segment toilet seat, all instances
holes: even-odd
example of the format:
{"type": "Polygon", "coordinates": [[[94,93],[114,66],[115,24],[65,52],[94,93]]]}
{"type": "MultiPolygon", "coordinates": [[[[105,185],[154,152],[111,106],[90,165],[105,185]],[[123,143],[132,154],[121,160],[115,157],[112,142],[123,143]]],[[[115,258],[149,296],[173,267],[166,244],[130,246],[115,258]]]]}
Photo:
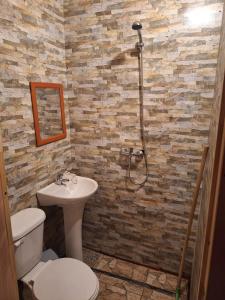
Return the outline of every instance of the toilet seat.
{"type": "Polygon", "coordinates": [[[63,258],[61,259],[57,259],[53,261],[48,262],[46,266],[42,270],[35,279],[33,283],[33,294],[37,300],[80,300],[93,300],[97,297],[99,289],[99,284],[98,280],[96,276],[89,266],[82,262],[78,260],[70,258],[63,258]]]}

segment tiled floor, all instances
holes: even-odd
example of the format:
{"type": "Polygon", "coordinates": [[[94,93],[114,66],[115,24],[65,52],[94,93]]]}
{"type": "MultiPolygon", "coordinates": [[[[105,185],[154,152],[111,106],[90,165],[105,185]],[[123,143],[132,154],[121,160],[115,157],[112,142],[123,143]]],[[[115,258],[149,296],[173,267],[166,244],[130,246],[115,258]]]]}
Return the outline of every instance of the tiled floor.
{"type": "MultiPolygon", "coordinates": [[[[169,291],[174,292],[176,288],[176,276],[132,263],[101,254],[92,250],[84,249],[84,262],[88,264],[95,272],[99,279],[100,285],[100,290],[98,298],[95,300],[174,300],[176,295],[168,292],[169,291]]],[[[183,280],[182,285],[182,295],[181,300],[187,300],[187,288],[188,284],[187,280],[183,280]]],[[[23,292],[23,297],[20,299],[27,300],[34,300],[29,289],[25,288],[23,292]]],[[[76,300],[82,300],[80,299],[73,299],[76,300]]]]}
{"type": "MultiPolygon", "coordinates": [[[[97,300],[175,300],[175,295],[171,293],[168,293],[168,291],[174,292],[176,288],[177,277],[173,275],[135,264],[131,263],[92,251],[93,250],[84,249],[84,261],[95,270],[100,282],[100,292],[97,300]]],[[[188,282],[183,279],[182,286],[182,300],[187,300],[187,290],[188,282]]]]}
{"type": "Polygon", "coordinates": [[[139,285],[123,280],[116,278],[103,274],[102,273],[99,277],[99,272],[98,275],[100,283],[100,292],[98,297],[97,300],[153,300],[171,300],[175,298],[169,295],[164,294],[149,288],[145,288],[139,285]]]}

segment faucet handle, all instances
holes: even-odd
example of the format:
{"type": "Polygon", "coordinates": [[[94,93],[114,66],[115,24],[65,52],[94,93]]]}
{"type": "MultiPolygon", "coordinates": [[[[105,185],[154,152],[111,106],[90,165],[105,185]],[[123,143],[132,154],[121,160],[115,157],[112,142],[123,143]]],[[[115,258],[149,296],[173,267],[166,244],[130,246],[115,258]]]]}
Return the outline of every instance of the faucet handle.
{"type": "Polygon", "coordinates": [[[133,150],[135,150],[131,147],[129,148],[122,148],[120,152],[121,156],[122,155],[128,156],[133,154],[133,150]]]}
{"type": "Polygon", "coordinates": [[[59,173],[56,178],[57,180],[58,181],[63,179],[63,174],[61,173],[59,173]]]}
{"type": "Polygon", "coordinates": [[[61,181],[64,182],[68,182],[71,181],[67,178],[62,178],[61,181]]]}
{"type": "Polygon", "coordinates": [[[133,154],[134,148],[132,147],[129,148],[129,153],[130,155],[133,154]]]}

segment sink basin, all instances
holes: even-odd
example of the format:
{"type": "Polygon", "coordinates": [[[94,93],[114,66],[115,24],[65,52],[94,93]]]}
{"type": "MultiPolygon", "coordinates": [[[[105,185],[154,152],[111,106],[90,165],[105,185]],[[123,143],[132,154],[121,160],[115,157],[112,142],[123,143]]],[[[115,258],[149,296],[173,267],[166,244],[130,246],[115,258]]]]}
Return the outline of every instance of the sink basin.
{"type": "Polygon", "coordinates": [[[44,206],[48,206],[55,205],[62,206],[76,204],[80,203],[86,200],[96,192],[98,185],[96,181],[86,177],[76,176],[77,180],[77,183],[73,183],[72,181],[68,182],[65,186],[63,185],[57,185],[55,182],[42,189],[37,192],[37,195],[40,205],[44,206]]]}
{"type": "Polygon", "coordinates": [[[83,257],[82,252],[82,223],[84,207],[87,200],[90,197],[97,191],[98,185],[96,181],[92,179],[80,176],[76,176],[76,184],[71,179],[64,185],[57,185],[55,182],[42,189],[37,192],[38,202],[43,206],[50,206],[55,205],[63,207],[64,220],[64,224],[66,247],[66,251],[67,257],[70,257],[82,260],[83,257]]]}

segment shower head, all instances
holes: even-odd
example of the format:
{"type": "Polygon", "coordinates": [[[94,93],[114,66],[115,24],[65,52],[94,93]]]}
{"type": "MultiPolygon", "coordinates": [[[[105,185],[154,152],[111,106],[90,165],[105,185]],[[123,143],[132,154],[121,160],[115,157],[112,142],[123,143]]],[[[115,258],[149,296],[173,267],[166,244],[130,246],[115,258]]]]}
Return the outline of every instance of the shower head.
{"type": "Polygon", "coordinates": [[[139,22],[134,22],[132,25],[132,29],[135,30],[141,30],[142,28],[142,24],[139,22]]]}
{"type": "Polygon", "coordinates": [[[140,49],[144,46],[144,45],[141,32],[142,26],[143,25],[139,22],[134,22],[132,25],[132,29],[138,31],[139,41],[137,44],[137,48],[140,49]]]}

